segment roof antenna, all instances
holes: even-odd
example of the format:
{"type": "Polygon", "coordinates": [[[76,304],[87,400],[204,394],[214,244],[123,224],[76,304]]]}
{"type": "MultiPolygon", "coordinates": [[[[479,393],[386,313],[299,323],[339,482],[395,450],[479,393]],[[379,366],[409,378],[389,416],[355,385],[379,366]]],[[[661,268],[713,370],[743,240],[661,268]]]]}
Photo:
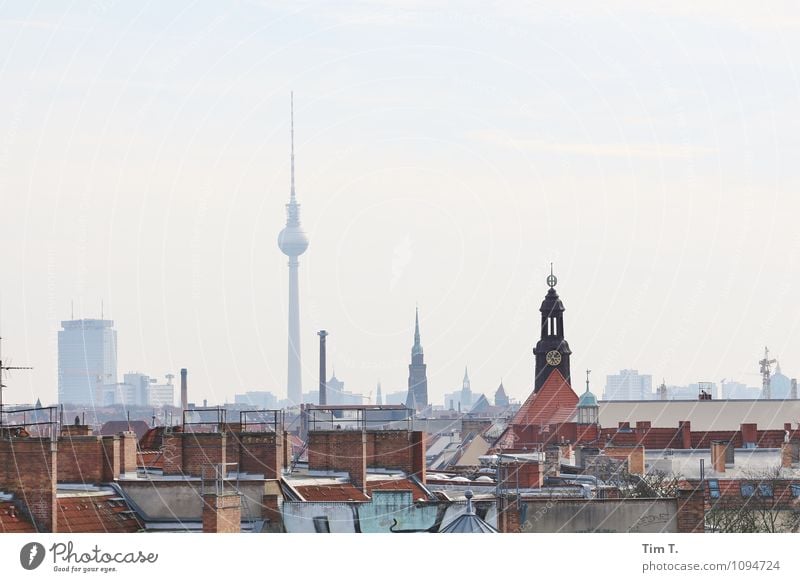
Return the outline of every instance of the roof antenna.
{"type": "Polygon", "coordinates": [[[104,306],[102,298],[101,300],[101,320],[105,319],[104,318],[104,306]]]}
{"type": "Polygon", "coordinates": [[[291,121],[291,183],[291,190],[290,195],[292,203],[296,201],[295,188],[295,165],[294,142],[294,134],[293,111],[293,92],[294,91],[290,92],[291,114],[290,113],[291,121]]]}
{"type": "Polygon", "coordinates": [[[0,337],[0,427],[3,423],[3,389],[7,387],[2,382],[3,376],[7,371],[16,370],[30,370],[34,368],[30,367],[24,367],[8,366],[4,366],[2,360],[2,337],[0,337]]]}

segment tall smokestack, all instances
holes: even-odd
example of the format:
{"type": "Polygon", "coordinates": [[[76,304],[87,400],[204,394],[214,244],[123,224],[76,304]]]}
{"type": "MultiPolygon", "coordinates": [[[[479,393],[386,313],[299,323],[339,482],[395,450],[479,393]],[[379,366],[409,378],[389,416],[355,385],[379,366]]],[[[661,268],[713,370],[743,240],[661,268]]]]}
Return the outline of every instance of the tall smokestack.
{"type": "Polygon", "coordinates": [[[320,339],[320,353],[319,376],[319,405],[327,405],[326,388],[326,338],[328,334],[327,330],[322,330],[318,332],[320,339]]]}
{"type": "Polygon", "coordinates": [[[180,371],[181,383],[181,406],[182,410],[188,410],[188,397],[187,376],[188,372],[186,368],[182,368],[180,371]]]}

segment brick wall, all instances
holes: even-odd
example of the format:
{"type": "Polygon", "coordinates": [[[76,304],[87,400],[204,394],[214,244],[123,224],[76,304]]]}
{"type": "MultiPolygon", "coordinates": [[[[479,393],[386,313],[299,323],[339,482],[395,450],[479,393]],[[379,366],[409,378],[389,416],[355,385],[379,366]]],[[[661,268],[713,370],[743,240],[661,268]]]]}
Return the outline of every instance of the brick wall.
{"type": "Polygon", "coordinates": [[[308,464],[310,470],[343,471],[349,473],[352,483],[363,490],[366,482],[367,440],[367,433],[360,431],[309,431],[308,464]]]}
{"type": "Polygon", "coordinates": [[[10,438],[4,435],[0,440],[0,490],[14,494],[23,511],[28,514],[39,532],[57,532],[56,474],[57,470],[57,445],[46,438],[10,438]]]}
{"type": "Polygon", "coordinates": [[[202,520],[204,533],[239,533],[241,530],[241,499],[239,493],[222,495],[212,494],[207,494],[203,496],[203,505],[202,520]]]}
{"type": "Polygon", "coordinates": [[[410,433],[411,443],[411,474],[425,484],[426,479],[426,433],[422,431],[414,431],[410,433]]]}
{"type": "Polygon", "coordinates": [[[519,533],[521,529],[520,509],[519,498],[515,495],[500,495],[497,500],[498,506],[498,514],[497,521],[499,533],[519,533]]]}
{"type": "Polygon", "coordinates": [[[240,470],[250,473],[264,474],[265,479],[280,479],[284,445],[283,438],[276,433],[240,433],[238,438],[239,442],[238,454],[240,470]]]}
{"type": "Polygon", "coordinates": [[[163,434],[162,441],[163,475],[178,475],[183,474],[183,441],[181,433],[163,434]]]}
{"type": "Polygon", "coordinates": [[[60,434],[63,436],[88,436],[92,434],[92,432],[88,425],[76,425],[62,425],[60,434]]]}
{"type": "Polygon", "coordinates": [[[678,492],[678,513],[677,517],[678,533],[703,533],[705,529],[704,521],[705,517],[705,509],[704,490],[699,487],[695,488],[680,489],[678,492]]]}
{"type": "Polygon", "coordinates": [[[101,477],[103,482],[109,482],[118,478],[120,473],[120,437],[115,435],[113,436],[106,436],[102,437],[103,452],[102,459],[103,460],[101,477]]]}
{"type": "Polygon", "coordinates": [[[793,459],[793,443],[783,443],[781,446],[781,467],[786,468],[791,468],[793,459]]]}
{"type": "Polygon", "coordinates": [[[645,470],[644,461],[644,445],[636,445],[638,446],[627,447],[607,446],[604,450],[605,455],[610,458],[619,459],[626,459],[628,464],[628,471],[633,474],[644,474],[645,470]]]}
{"type": "Polygon", "coordinates": [[[282,515],[279,500],[279,496],[275,494],[265,494],[262,499],[262,517],[268,522],[267,527],[269,532],[274,533],[281,533],[283,529],[282,515]]]}
{"type": "Polygon", "coordinates": [[[58,443],[59,459],[57,480],[62,483],[81,483],[96,484],[104,481],[104,455],[102,438],[97,436],[78,436],[66,435],[59,438],[58,443]]]}
{"type": "Polygon", "coordinates": [[[198,477],[203,475],[207,478],[213,478],[214,474],[212,465],[222,464],[226,463],[227,438],[225,433],[182,433],[182,465],[184,474],[198,477]]]}
{"type": "Polygon", "coordinates": [[[137,441],[135,432],[122,432],[120,435],[120,473],[135,473],[137,468],[137,441]]]}
{"type": "Polygon", "coordinates": [[[410,433],[406,430],[383,430],[366,432],[367,444],[367,466],[397,469],[410,473],[412,472],[411,463],[411,450],[410,433]]]}

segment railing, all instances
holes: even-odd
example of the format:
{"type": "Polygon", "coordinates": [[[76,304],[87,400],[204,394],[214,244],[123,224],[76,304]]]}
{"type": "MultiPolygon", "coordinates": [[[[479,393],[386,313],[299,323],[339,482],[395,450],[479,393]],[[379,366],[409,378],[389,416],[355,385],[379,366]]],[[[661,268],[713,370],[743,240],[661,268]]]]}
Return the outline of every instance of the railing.
{"type": "Polygon", "coordinates": [[[204,407],[184,410],[182,416],[182,423],[184,432],[220,432],[221,428],[226,422],[226,409],[222,407],[204,407]]]}
{"type": "Polygon", "coordinates": [[[308,405],[305,410],[308,431],[356,430],[360,431],[373,430],[411,430],[413,411],[404,406],[396,405],[351,406],[324,406],[308,405]]]}
{"type": "Polygon", "coordinates": [[[265,409],[263,410],[249,410],[240,412],[240,424],[242,432],[269,432],[277,434],[283,433],[284,425],[284,410],[265,409]]]}
{"type": "Polygon", "coordinates": [[[0,407],[0,429],[25,436],[56,438],[60,432],[58,406],[45,407],[15,408],[0,407]]]}

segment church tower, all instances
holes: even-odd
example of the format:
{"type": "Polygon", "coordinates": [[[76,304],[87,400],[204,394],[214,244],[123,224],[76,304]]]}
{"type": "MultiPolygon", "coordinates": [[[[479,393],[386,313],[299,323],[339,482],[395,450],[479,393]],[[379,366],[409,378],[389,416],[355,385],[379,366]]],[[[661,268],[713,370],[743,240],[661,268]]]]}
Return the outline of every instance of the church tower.
{"type": "Polygon", "coordinates": [[[408,394],[405,407],[418,411],[422,410],[428,406],[428,397],[426,367],[423,350],[420,339],[418,308],[416,311],[414,341],[411,354],[411,364],[409,365],[408,394]]]}
{"type": "Polygon", "coordinates": [[[549,289],[540,307],[541,319],[540,339],[533,350],[535,358],[535,372],[534,393],[538,392],[553,370],[558,369],[567,383],[571,385],[570,370],[570,359],[571,351],[566,340],[564,333],[563,313],[565,309],[555,289],[557,279],[553,272],[551,263],[551,272],[547,279],[549,289]]]}

